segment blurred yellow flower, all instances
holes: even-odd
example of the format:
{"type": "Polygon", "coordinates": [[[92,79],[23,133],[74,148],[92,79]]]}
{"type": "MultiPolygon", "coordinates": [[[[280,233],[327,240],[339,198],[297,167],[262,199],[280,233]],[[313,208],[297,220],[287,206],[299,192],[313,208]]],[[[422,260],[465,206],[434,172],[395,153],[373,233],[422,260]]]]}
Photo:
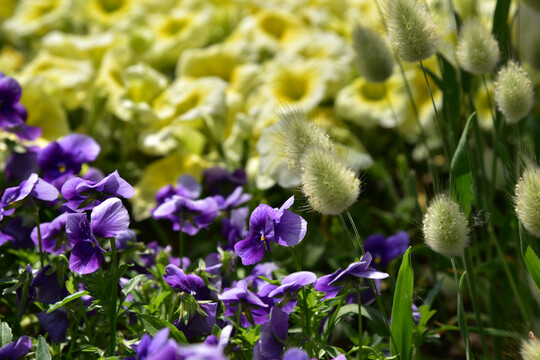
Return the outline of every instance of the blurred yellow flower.
{"type": "Polygon", "coordinates": [[[43,130],[41,138],[48,141],[54,141],[70,133],[70,129],[65,110],[61,105],[58,94],[60,91],[53,81],[43,77],[36,77],[30,79],[23,84],[24,89],[21,100],[28,112],[27,124],[31,126],[38,126],[43,130]]]}
{"type": "Polygon", "coordinates": [[[154,39],[152,43],[144,55],[144,59],[157,68],[161,68],[174,66],[177,62],[179,56],[185,49],[201,47],[207,44],[212,31],[211,14],[210,10],[204,10],[197,12],[188,11],[178,8],[165,15],[156,15],[149,18],[149,26],[152,32],[154,39]]]}
{"type": "Polygon", "coordinates": [[[400,75],[394,75],[383,83],[374,83],[366,81],[364,78],[358,78],[338,93],[335,100],[335,108],[337,115],[364,128],[371,128],[376,126],[380,126],[389,128],[396,127],[403,123],[407,114],[408,100],[406,90],[400,75]]]}
{"type": "Polygon", "coordinates": [[[236,67],[247,62],[255,62],[255,55],[250,51],[249,44],[244,42],[236,42],[234,43],[223,43],[200,49],[188,49],[183,52],[178,62],[176,72],[176,77],[189,77],[194,78],[214,76],[218,77],[229,83],[236,67]]]}
{"type": "Polygon", "coordinates": [[[4,45],[4,46],[0,48],[0,69],[4,74],[9,75],[13,73],[21,67],[24,63],[25,59],[23,54],[12,47],[8,45],[4,45]]]}
{"type": "Polygon", "coordinates": [[[122,73],[122,81],[123,85],[122,94],[119,98],[114,109],[116,115],[121,119],[125,121],[135,121],[143,126],[148,126],[158,119],[153,111],[151,106],[154,100],[164,91],[168,84],[168,80],[165,76],[144,63],[140,63],[126,68],[122,73]]]}
{"type": "Polygon", "coordinates": [[[86,0],[86,4],[84,12],[88,19],[90,24],[93,25],[98,24],[106,28],[121,20],[128,18],[133,15],[134,9],[136,5],[136,1],[130,0],[86,0]]]}
{"type": "Polygon", "coordinates": [[[68,58],[84,60],[92,60],[93,64],[97,67],[100,63],[106,51],[118,44],[117,36],[111,32],[107,32],[85,35],[80,35],[68,33],[64,33],[59,31],[54,31],[47,34],[42,41],[41,48],[54,55],[68,58]]]}
{"type": "Polygon", "coordinates": [[[125,68],[132,64],[131,63],[133,56],[129,48],[123,47],[115,47],[107,51],[105,54],[98,70],[96,78],[94,82],[94,91],[107,100],[107,110],[113,112],[120,96],[122,96],[124,89],[122,74],[125,68]]]}
{"type": "MultiPolygon", "coordinates": [[[[64,26],[69,15],[72,4],[72,0],[20,0],[13,15],[3,23],[2,28],[6,35],[14,40],[31,36],[42,36],[47,32],[54,29],[58,29],[64,26]]],[[[4,6],[4,0],[1,5],[4,6]]]]}
{"type": "Polygon", "coordinates": [[[90,60],[83,60],[71,59],[52,55],[46,51],[41,51],[32,61],[25,66],[19,76],[22,82],[26,82],[35,77],[44,77],[53,82],[61,90],[60,94],[60,100],[65,107],[70,110],[83,106],[89,97],[91,86],[94,76],[94,69],[90,60]]]}

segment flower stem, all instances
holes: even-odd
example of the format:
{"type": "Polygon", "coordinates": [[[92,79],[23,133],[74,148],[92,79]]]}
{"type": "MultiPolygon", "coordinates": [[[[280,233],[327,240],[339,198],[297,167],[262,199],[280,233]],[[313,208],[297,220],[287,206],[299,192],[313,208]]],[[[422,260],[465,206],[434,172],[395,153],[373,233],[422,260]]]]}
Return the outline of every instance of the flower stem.
{"type": "Polygon", "coordinates": [[[424,77],[426,82],[435,114],[438,128],[442,143],[445,156],[447,162],[451,161],[447,143],[446,142],[442,128],[441,123],[439,116],[433,96],[430,84],[424,67],[422,61],[419,61],[420,66],[423,72],[424,77]]]}
{"type": "Polygon", "coordinates": [[[358,359],[361,360],[363,359],[363,339],[362,318],[361,306],[360,285],[360,281],[357,281],[357,290],[358,318],[358,348],[359,346],[358,353],[358,359]]]}
{"type": "Polygon", "coordinates": [[[38,242],[40,259],[41,267],[42,269],[44,266],[44,260],[42,244],[42,238],[40,226],[39,213],[39,208],[34,202],[33,204],[34,210],[34,214],[36,225],[38,237],[38,242]]]}
{"type": "MultiPolygon", "coordinates": [[[[466,318],[464,315],[462,319],[465,319],[465,323],[461,323],[462,320],[460,316],[458,316],[458,322],[462,331],[462,335],[466,350],[466,359],[468,360],[472,358],[471,355],[472,354],[470,345],[470,341],[468,333],[468,328],[466,318]]],[[[460,311],[464,313],[464,308],[462,300],[461,294],[455,261],[454,257],[450,257],[451,261],[455,280],[457,288],[458,306],[458,312],[460,311]]]]}
{"type": "Polygon", "coordinates": [[[112,265],[110,270],[111,272],[111,305],[109,310],[110,328],[110,356],[115,356],[116,348],[116,334],[117,298],[117,271],[118,265],[117,260],[116,241],[114,237],[109,238],[111,246],[111,251],[112,265]]]}

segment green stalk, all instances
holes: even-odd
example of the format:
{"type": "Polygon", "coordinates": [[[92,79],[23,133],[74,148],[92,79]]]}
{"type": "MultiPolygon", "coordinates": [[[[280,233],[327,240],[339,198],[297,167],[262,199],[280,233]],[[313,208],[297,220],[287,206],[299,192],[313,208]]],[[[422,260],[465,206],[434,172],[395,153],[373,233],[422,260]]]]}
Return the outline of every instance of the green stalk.
{"type": "Polygon", "coordinates": [[[118,267],[116,246],[115,237],[109,238],[111,246],[111,253],[112,261],[111,274],[112,272],[111,281],[111,305],[109,310],[110,328],[110,356],[115,356],[116,348],[116,334],[117,298],[117,269],[118,267]]]}
{"type": "Polygon", "coordinates": [[[44,258],[42,244],[42,238],[40,226],[39,213],[39,207],[33,202],[34,211],[34,215],[37,229],[38,239],[39,250],[41,267],[42,269],[44,266],[44,258]]]}
{"type": "MultiPolygon", "coordinates": [[[[465,344],[466,350],[466,360],[472,359],[472,353],[470,343],[466,318],[467,317],[463,316],[463,319],[465,319],[465,323],[462,323],[462,319],[459,315],[458,318],[458,322],[462,331],[463,340],[465,344]]],[[[451,261],[455,280],[457,288],[458,306],[458,313],[461,312],[465,315],[464,312],[464,308],[457,273],[454,257],[450,257],[451,261]]]]}

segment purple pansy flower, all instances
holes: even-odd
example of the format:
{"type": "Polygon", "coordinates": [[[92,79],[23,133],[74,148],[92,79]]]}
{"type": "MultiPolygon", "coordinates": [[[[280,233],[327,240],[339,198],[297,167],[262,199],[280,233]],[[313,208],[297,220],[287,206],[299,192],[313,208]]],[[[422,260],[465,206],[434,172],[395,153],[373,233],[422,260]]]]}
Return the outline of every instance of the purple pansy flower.
{"type": "Polygon", "coordinates": [[[219,297],[226,307],[225,316],[233,316],[237,311],[241,311],[240,321],[241,319],[241,325],[245,327],[252,325],[263,324],[267,322],[268,306],[259,296],[247,289],[247,284],[244,280],[240,280],[234,288],[226,289],[219,297]]]}
{"type": "Polygon", "coordinates": [[[275,305],[270,311],[269,322],[262,325],[260,338],[255,345],[253,349],[253,360],[269,360],[280,359],[282,353],[287,339],[289,317],[287,313],[283,311],[275,305]]]}
{"type": "Polygon", "coordinates": [[[15,360],[21,357],[26,355],[30,352],[32,345],[31,339],[27,336],[22,336],[16,341],[14,341],[0,348],[0,359],[9,360],[15,360]]]}
{"type": "Polygon", "coordinates": [[[200,309],[206,314],[202,315],[197,311],[193,311],[188,314],[187,323],[181,319],[175,321],[174,324],[178,329],[184,333],[187,339],[192,339],[198,336],[211,333],[213,328],[216,323],[216,316],[218,304],[217,302],[213,302],[209,303],[205,303],[199,304],[200,309]]]}
{"type": "Polygon", "coordinates": [[[387,278],[389,275],[380,271],[374,270],[369,267],[372,259],[371,255],[368,251],[362,258],[360,262],[352,263],[344,270],[339,269],[332,274],[323,276],[321,277],[315,282],[314,287],[317,291],[325,292],[326,294],[323,300],[330,298],[334,298],[355,285],[359,278],[363,278],[374,279],[374,280],[387,278]]]}
{"type": "Polygon", "coordinates": [[[264,293],[267,293],[268,297],[280,300],[279,306],[282,307],[285,312],[290,313],[296,305],[298,291],[305,286],[311,284],[317,280],[316,276],[314,273],[307,271],[301,271],[299,272],[293,273],[283,278],[280,286],[276,286],[270,284],[265,287],[264,293]]]}
{"type": "Polygon", "coordinates": [[[243,192],[243,187],[239,186],[229,195],[226,198],[220,195],[214,195],[213,197],[218,204],[220,210],[230,210],[245,203],[251,199],[252,195],[243,192]]]}
{"type": "Polygon", "coordinates": [[[294,196],[292,196],[278,209],[274,209],[266,204],[261,204],[252,212],[249,223],[249,229],[246,239],[242,240],[235,244],[234,248],[235,252],[242,260],[242,264],[247,265],[257,264],[263,257],[266,250],[269,250],[269,243],[274,242],[284,246],[293,246],[298,244],[305,236],[307,229],[307,223],[302,217],[287,210],[294,203],[294,196]]]}
{"type": "Polygon", "coordinates": [[[100,147],[95,140],[88,136],[81,134],[70,134],[58,141],[52,142],[49,144],[38,153],[37,161],[44,174],[44,180],[51,182],[56,188],[60,189],[66,180],[74,175],[77,175],[81,171],[82,164],[94,161],[97,157],[100,151],[100,147]]]}
{"type": "MultiPolygon", "coordinates": [[[[70,245],[63,240],[65,232],[64,231],[69,213],[64,213],[55,218],[52,222],[40,223],[40,230],[42,242],[42,249],[47,252],[52,253],[59,254],[66,251],[69,246],[70,245]]],[[[31,238],[35,245],[39,246],[39,238],[37,229],[37,225],[32,231],[31,238]]]]}
{"type": "Polygon", "coordinates": [[[171,199],[175,195],[177,195],[189,199],[193,200],[198,199],[202,192],[202,187],[192,175],[186,174],[179,177],[177,181],[176,188],[169,184],[159,189],[155,196],[156,200],[158,206],[162,204],[166,201],[171,199]]]}
{"type": "Polygon", "coordinates": [[[10,215],[14,212],[14,208],[22,203],[28,196],[45,201],[51,201],[58,198],[59,192],[51,185],[45,181],[39,178],[37,174],[32,173],[27,180],[22,181],[18,186],[5,189],[5,190],[0,201],[0,221],[4,215],[10,215]]]}
{"type": "Polygon", "coordinates": [[[259,276],[262,276],[272,280],[273,278],[273,272],[277,270],[278,266],[272,262],[268,262],[264,263],[260,263],[253,267],[251,274],[243,279],[254,288],[260,290],[264,286],[269,284],[264,280],[259,278],[259,276]]]}
{"type": "Polygon", "coordinates": [[[202,278],[196,275],[190,274],[185,274],[183,270],[178,267],[174,265],[167,265],[163,278],[166,283],[173,288],[178,291],[184,292],[192,295],[198,299],[202,299],[207,296],[208,291],[202,278]]]}
{"type": "Polygon", "coordinates": [[[391,260],[404,254],[410,244],[409,234],[405,231],[401,231],[387,238],[380,234],[375,234],[368,236],[365,240],[364,245],[365,251],[369,251],[373,257],[373,267],[382,268],[386,267],[391,260]]]}
{"type": "Polygon", "coordinates": [[[46,310],[38,313],[37,312],[36,316],[47,333],[48,332],[53,342],[57,344],[65,340],[68,326],[69,325],[67,313],[65,309],[59,308],[48,314],[46,310]]]}
{"type": "Polygon", "coordinates": [[[157,332],[153,338],[148,334],[144,335],[136,349],[137,353],[137,359],[144,360],[176,360],[179,348],[179,346],[173,339],[168,339],[169,333],[169,328],[166,327],[157,332]]]}
{"type": "Polygon", "coordinates": [[[305,350],[292,347],[294,348],[289,348],[285,353],[283,357],[283,360],[310,360],[308,355],[305,350]]]}
{"type": "Polygon", "coordinates": [[[119,175],[117,170],[116,170],[100,181],[96,182],[78,177],[71,178],[64,183],[61,190],[62,194],[67,201],[64,205],[75,212],[90,210],[101,203],[108,198],[115,197],[132,198],[135,192],[133,187],[123,179],[119,175]]]}
{"type": "Polygon", "coordinates": [[[178,195],[174,195],[154,210],[152,216],[157,219],[168,219],[172,221],[174,231],[181,231],[189,235],[194,235],[198,233],[200,229],[205,228],[215,220],[219,213],[219,209],[216,201],[211,196],[201,200],[194,200],[178,195]]]}
{"type": "Polygon", "coordinates": [[[39,166],[37,162],[37,155],[40,149],[40,148],[36,146],[26,147],[26,152],[21,153],[17,152],[12,152],[6,162],[5,170],[7,179],[11,181],[17,180],[20,181],[27,179],[31,174],[39,172],[39,166]]]}
{"type": "Polygon", "coordinates": [[[129,223],[129,215],[119,198],[111,198],[106,200],[92,210],[90,224],[85,213],[81,213],[69,214],[66,223],[66,233],[73,247],[69,261],[69,268],[73,271],[82,274],[88,274],[97,270],[103,260],[103,254],[105,251],[99,244],[96,237],[107,238],[114,237],[123,231],[127,230],[129,223]]]}
{"type": "Polygon", "coordinates": [[[40,136],[42,132],[40,128],[27,126],[25,122],[27,117],[27,112],[25,107],[19,102],[22,94],[22,89],[19,83],[14,79],[5,75],[0,71],[0,128],[7,131],[15,133],[22,139],[33,140],[40,136]]]}

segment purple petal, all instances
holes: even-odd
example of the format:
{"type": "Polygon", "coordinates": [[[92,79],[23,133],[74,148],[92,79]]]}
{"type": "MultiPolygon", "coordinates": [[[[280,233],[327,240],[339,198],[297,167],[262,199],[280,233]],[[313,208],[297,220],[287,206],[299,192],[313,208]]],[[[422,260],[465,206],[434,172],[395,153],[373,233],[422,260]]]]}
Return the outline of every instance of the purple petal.
{"type": "Polygon", "coordinates": [[[69,267],[71,270],[80,274],[87,274],[95,272],[100,266],[103,260],[103,255],[101,249],[95,245],[92,241],[80,241],[74,245],[70,256],[69,263],[69,267]]]}
{"type": "Polygon", "coordinates": [[[52,201],[57,199],[59,195],[58,190],[53,186],[41,179],[38,179],[33,189],[29,195],[38,199],[46,201],[52,201]]]}
{"type": "Polygon", "coordinates": [[[249,226],[250,230],[257,229],[265,229],[267,222],[271,223],[271,219],[275,216],[275,212],[273,208],[265,204],[261,204],[256,208],[255,208],[250,217],[249,226]]]}
{"type": "Polygon", "coordinates": [[[306,233],[307,229],[307,222],[302,217],[287,210],[284,210],[284,212],[280,219],[279,223],[275,224],[275,237],[277,240],[278,244],[285,246],[293,246],[298,244],[304,237],[306,233]]]}
{"type": "Polygon", "coordinates": [[[106,200],[101,204],[97,206],[92,210],[91,217],[91,225],[94,235],[101,237],[114,237],[121,232],[128,229],[130,221],[128,212],[119,198],[111,198],[106,200]]]}
{"type": "Polygon", "coordinates": [[[79,192],[78,193],[77,188],[80,184],[88,182],[84,179],[79,177],[73,177],[65,182],[62,187],[61,192],[63,196],[66,200],[70,200],[74,198],[78,198],[82,199],[79,192]]]}
{"type": "Polygon", "coordinates": [[[68,318],[67,314],[65,310],[61,308],[55,310],[48,314],[47,315],[47,311],[40,312],[35,315],[39,320],[43,327],[49,334],[53,342],[57,344],[65,340],[68,326],[68,318]]]}
{"type": "Polygon", "coordinates": [[[265,252],[264,245],[262,241],[258,242],[259,244],[255,241],[250,238],[242,240],[235,244],[234,248],[235,252],[242,260],[242,265],[250,265],[255,264],[262,260],[265,252]]]}
{"type": "Polygon", "coordinates": [[[99,154],[100,150],[100,147],[96,141],[90,137],[86,135],[80,134],[69,134],[57,142],[65,151],[70,153],[74,162],[81,164],[91,162],[95,160],[99,154]]]}
{"type": "Polygon", "coordinates": [[[69,214],[66,219],[66,233],[68,238],[72,245],[74,245],[81,241],[91,240],[92,234],[89,223],[87,217],[85,213],[77,213],[75,214],[69,214]]]}
{"type": "Polygon", "coordinates": [[[8,106],[13,105],[19,101],[22,93],[22,89],[19,83],[14,79],[5,75],[4,77],[0,78],[0,100],[4,106],[8,106]]]}
{"type": "Polygon", "coordinates": [[[309,360],[308,354],[303,350],[302,349],[294,348],[289,348],[285,353],[283,357],[283,360],[309,360]]]}
{"type": "Polygon", "coordinates": [[[177,194],[179,195],[193,200],[198,198],[202,191],[202,187],[192,175],[186,174],[179,177],[177,184],[178,186],[176,190],[177,194]]]}
{"type": "Polygon", "coordinates": [[[294,201],[294,195],[293,195],[278,209],[275,215],[274,221],[277,223],[279,223],[281,218],[283,215],[286,209],[288,209],[293,205],[294,201]]]}

